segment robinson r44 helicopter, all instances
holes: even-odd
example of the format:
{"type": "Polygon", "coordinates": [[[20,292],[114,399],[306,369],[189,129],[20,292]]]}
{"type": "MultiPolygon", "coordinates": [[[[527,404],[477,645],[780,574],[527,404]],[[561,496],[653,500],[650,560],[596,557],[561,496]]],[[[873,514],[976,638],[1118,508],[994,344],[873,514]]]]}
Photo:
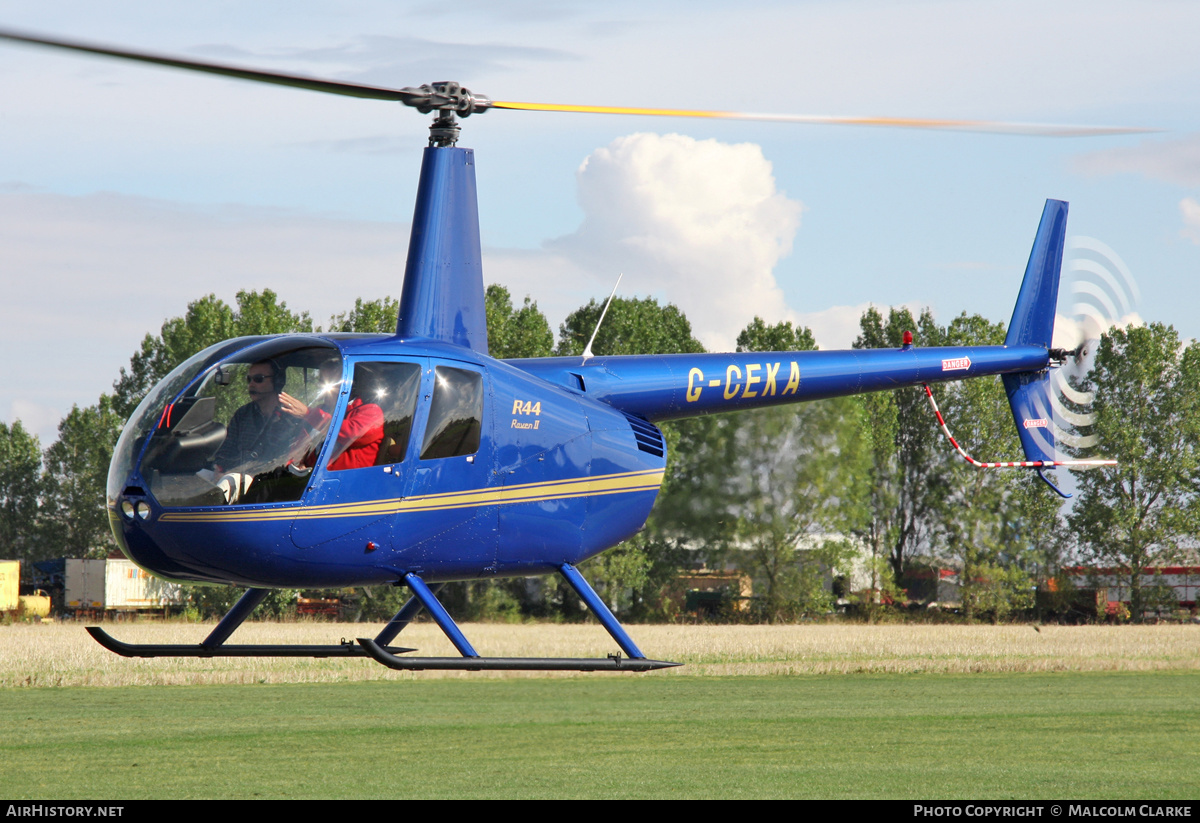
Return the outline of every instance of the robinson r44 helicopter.
{"type": "Polygon", "coordinates": [[[493,108],[753,119],[1066,135],[1128,132],[1134,129],[1040,126],[982,122],[779,116],[498,102],[451,83],[388,89],[197,62],[3,31],[0,39],[344,95],[403,103],[435,116],[423,157],[396,334],[311,334],[237,338],[206,348],[178,366],[144,398],[119,437],[107,480],[107,504],[113,532],[123,552],[138,565],[169,581],[245,586],[244,595],[203,642],[193,646],[121,643],[96,626],[87,629],[103,646],[123,656],[367,656],[392,669],[645,671],[678,664],[647,659],[578,570],[578,564],[632,536],[644,526],[664,476],[667,456],[659,421],[1001,374],[1026,460],[1007,464],[972,463],[983,468],[1106,465],[1109,461],[1056,461],[1048,373],[1071,354],[1051,347],[1068,204],[1047,201],[1003,346],[924,348],[837,351],[562,357],[501,361],[488,356],[473,150],[457,147],[460,118],[493,108]],[[436,591],[448,580],[561,574],[610,634],[622,652],[601,659],[495,658],[480,656],[438,600],[436,591]],[[225,642],[272,588],[326,588],[404,584],[413,594],[377,637],[320,646],[231,645],[225,642]],[[391,644],[423,608],[438,623],[462,657],[416,657],[391,644]],[[248,392],[277,392],[292,424],[280,435],[264,439],[262,425],[247,438],[242,409],[248,392]]]}

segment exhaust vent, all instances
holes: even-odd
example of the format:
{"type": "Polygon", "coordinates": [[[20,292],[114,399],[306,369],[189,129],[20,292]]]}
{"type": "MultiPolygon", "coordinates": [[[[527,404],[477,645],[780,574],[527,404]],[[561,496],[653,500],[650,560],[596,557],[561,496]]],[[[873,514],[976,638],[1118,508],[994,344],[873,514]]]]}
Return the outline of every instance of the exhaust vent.
{"type": "Polygon", "coordinates": [[[660,457],[664,455],[665,448],[662,433],[656,426],[646,420],[623,413],[630,425],[639,449],[644,452],[660,457]]]}

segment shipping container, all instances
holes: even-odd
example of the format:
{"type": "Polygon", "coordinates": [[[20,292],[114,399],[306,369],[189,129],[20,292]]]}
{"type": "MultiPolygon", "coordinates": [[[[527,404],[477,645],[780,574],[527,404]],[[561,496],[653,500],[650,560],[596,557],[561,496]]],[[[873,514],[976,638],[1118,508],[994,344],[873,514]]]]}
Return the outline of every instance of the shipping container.
{"type": "Polygon", "coordinates": [[[64,603],[67,610],[88,610],[104,608],[104,581],[107,560],[97,560],[66,559],[65,564],[65,580],[64,603]]]}
{"type": "Polygon", "coordinates": [[[180,585],[167,582],[138,567],[130,559],[107,559],[104,596],[106,609],[115,610],[159,609],[184,602],[180,585]]]}
{"type": "MultiPolygon", "coordinates": [[[[1178,607],[1188,609],[1195,608],[1200,600],[1200,566],[1179,566],[1144,567],[1140,576],[1140,582],[1144,597],[1148,596],[1151,589],[1158,589],[1169,595],[1169,599],[1178,607]]],[[[1131,572],[1127,569],[1107,567],[1081,567],[1063,568],[1068,579],[1078,588],[1102,586],[1109,588],[1111,600],[1128,604],[1132,597],[1130,589],[1131,572]]]]}
{"type": "Polygon", "coordinates": [[[12,560],[0,561],[0,614],[17,610],[19,603],[20,561],[12,560]]]}
{"type": "Polygon", "coordinates": [[[68,610],[110,610],[133,611],[144,609],[158,609],[183,603],[184,597],[180,586],[157,578],[126,559],[110,558],[106,560],[66,560],[65,579],[65,605],[68,610]]]}

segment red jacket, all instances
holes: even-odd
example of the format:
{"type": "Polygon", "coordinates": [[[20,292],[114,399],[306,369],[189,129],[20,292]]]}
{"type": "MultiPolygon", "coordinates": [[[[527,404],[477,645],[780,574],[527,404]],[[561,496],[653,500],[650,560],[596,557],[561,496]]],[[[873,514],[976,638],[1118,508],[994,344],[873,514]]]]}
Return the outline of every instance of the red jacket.
{"type": "MultiPolygon", "coordinates": [[[[373,466],[384,437],[384,418],[381,408],[375,404],[364,404],[361,398],[354,398],[349,404],[340,428],[328,468],[333,471],[373,466]]],[[[315,429],[328,424],[330,414],[319,408],[311,407],[304,420],[315,429]]]]}

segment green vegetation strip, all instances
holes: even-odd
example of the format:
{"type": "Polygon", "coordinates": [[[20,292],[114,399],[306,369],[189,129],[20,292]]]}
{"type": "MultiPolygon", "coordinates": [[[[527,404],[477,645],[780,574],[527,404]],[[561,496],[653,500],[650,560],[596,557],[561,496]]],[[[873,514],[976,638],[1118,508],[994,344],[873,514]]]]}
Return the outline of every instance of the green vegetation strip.
{"type": "Polygon", "coordinates": [[[592,676],[578,679],[454,680],[278,685],[31,689],[0,690],[4,732],[0,741],[0,797],[28,799],[239,798],[655,798],[686,797],[754,798],[1195,798],[1200,792],[1195,756],[1200,722],[1200,671],[1169,672],[698,678],[592,676]]]}

